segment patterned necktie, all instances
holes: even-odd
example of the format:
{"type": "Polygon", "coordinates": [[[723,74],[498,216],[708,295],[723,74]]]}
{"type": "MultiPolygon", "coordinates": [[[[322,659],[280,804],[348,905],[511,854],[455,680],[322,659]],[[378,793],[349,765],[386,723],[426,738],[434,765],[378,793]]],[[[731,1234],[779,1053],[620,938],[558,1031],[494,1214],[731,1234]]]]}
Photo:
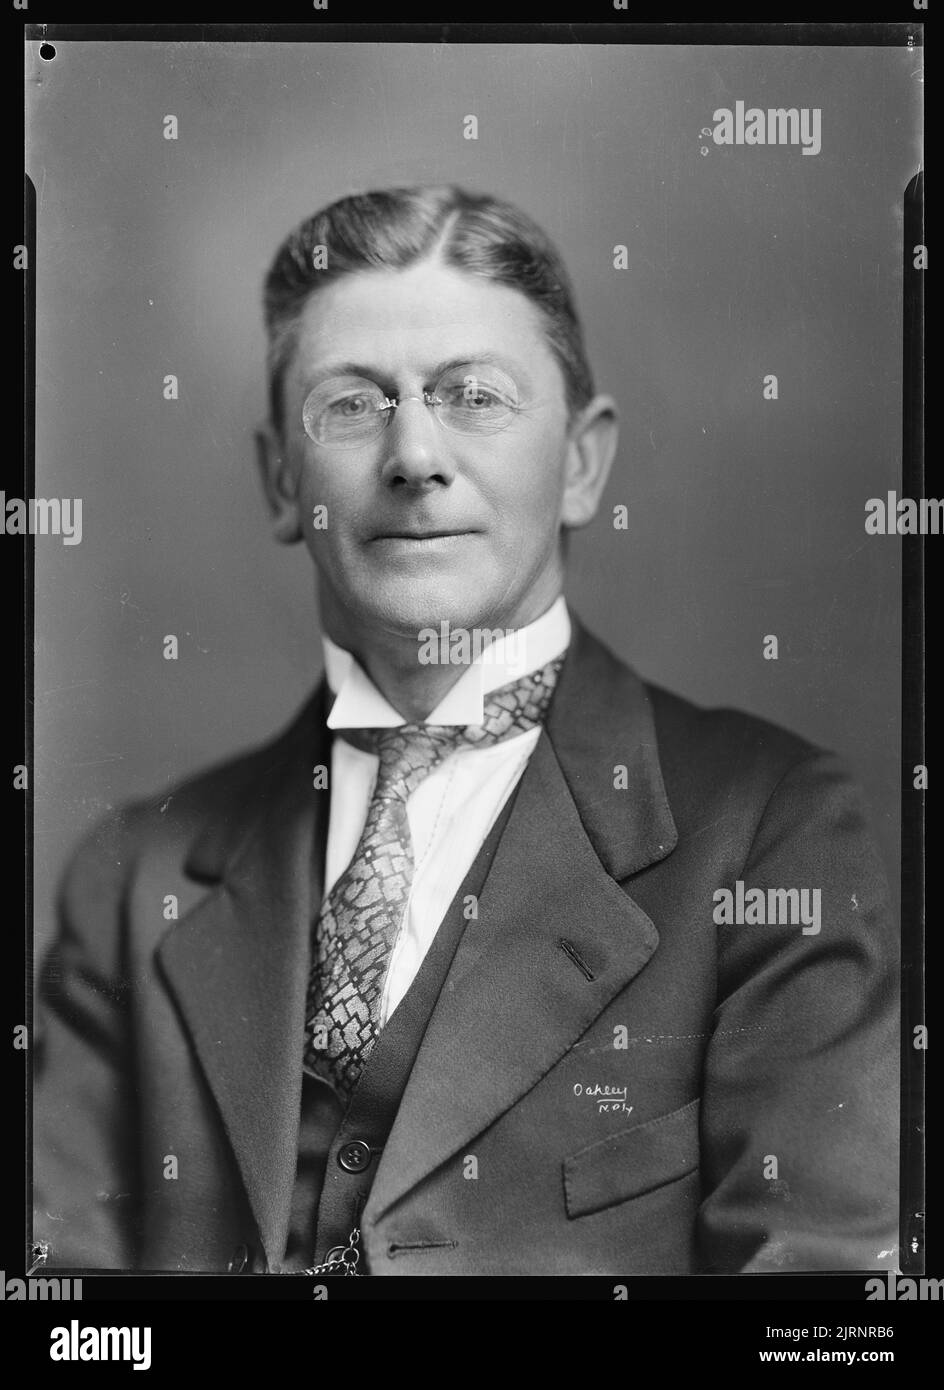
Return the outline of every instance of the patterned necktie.
{"type": "Polygon", "coordinates": [[[315,926],[313,954],[307,1001],[304,1064],[307,1070],[331,1082],[345,1101],[351,1094],[380,1032],[380,1006],[389,963],[407,907],[413,879],[414,861],[406,808],[407,798],[434,768],[460,746],[488,746],[538,726],[545,717],[563,660],[562,656],[545,667],[487,695],[482,725],[457,726],[408,724],[392,728],[345,731],[357,745],[368,748],[379,756],[378,772],[363,831],[352,861],[325,899],[315,926]]]}

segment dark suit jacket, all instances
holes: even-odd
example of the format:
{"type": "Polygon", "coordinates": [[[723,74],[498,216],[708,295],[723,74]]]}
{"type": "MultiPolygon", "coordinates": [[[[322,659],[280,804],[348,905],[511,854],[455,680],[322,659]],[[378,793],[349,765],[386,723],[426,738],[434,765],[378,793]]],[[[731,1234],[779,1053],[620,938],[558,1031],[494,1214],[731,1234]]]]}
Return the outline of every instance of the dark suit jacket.
{"type": "MultiPolygon", "coordinates": [[[[645,683],[577,624],[548,721],[524,775],[473,921],[469,921],[432,1014],[361,1219],[365,1256],[372,1274],[763,1272],[894,1268],[897,1232],[898,1069],[897,940],[884,879],[854,788],[834,757],[763,721],[727,710],[708,712],[645,683]],[[810,936],[797,925],[715,925],[715,891],[741,880],[749,887],[822,889],[822,931],[810,936]],[[606,1087],[626,1094],[606,1110],[606,1087]]],[[[61,933],[43,975],[34,1126],[36,1238],[50,1242],[50,1267],[227,1271],[238,1247],[249,1247],[248,1269],[280,1271],[296,1164],[310,925],[319,908],[321,867],[312,851],[329,810],[329,792],[313,790],[312,767],[331,762],[317,698],[274,743],[184,784],[162,799],[117,810],[86,840],[63,881],[61,933]]]]}

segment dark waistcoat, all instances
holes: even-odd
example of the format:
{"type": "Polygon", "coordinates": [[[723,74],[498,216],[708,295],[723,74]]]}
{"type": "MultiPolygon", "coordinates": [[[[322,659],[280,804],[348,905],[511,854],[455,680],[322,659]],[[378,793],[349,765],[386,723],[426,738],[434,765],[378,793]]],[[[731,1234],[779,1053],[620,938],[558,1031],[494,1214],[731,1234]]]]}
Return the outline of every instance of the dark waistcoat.
{"type": "MultiPolygon", "coordinates": [[[[432,1011],[444,986],[450,966],[472,911],[466,907],[469,897],[479,898],[516,795],[517,786],[512,792],[447,911],[411,985],[381,1031],[346,1108],[332,1085],[305,1072],[302,1089],[297,1173],[293,1192],[290,1224],[282,1273],[297,1272],[322,1262],[345,1245],[366,1202],[388,1134],[391,1129],[432,1011]]],[[[359,1273],[369,1272],[361,1262],[359,1273]]]]}

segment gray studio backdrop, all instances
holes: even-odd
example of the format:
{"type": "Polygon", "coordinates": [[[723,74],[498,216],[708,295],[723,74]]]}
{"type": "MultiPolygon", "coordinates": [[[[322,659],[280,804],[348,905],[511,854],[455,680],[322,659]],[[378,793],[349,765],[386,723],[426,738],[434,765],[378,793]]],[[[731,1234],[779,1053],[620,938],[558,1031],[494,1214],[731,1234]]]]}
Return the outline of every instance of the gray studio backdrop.
{"type": "Polygon", "coordinates": [[[624,411],[624,439],[598,522],[572,546],[570,599],[589,624],[644,675],[703,703],[735,705],[775,720],[847,756],[865,788],[894,887],[898,880],[900,704],[900,539],[864,534],[864,501],[900,487],[902,193],[920,161],[920,54],[903,49],[58,42],[52,62],[28,45],[28,169],[37,193],[37,496],[83,498],[82,544],[36,537],[35,870],[37,952],[50,938],[54,887],[75,841],[105,810],[276,733],[300,704],[321,670],[311,565],[302,549],[275,546],[256,486],[251,429],[265,410],[260,282],[278,241],[299,219],[344,193],[401,182],[452,181],[512,198],[550,230],[572,270],[600,388],[613,392],[624,411]],[[700,132],[740,99],[748,105],[821,109],[822,152],[805,157],[798,147],[719,147],[700,132]],[[163,660],[163,637],[179,636],[180,660],[163,660]],[[162,399],[166,374],[179,377],[179,401],[162,399]],[[764,375],[778,376],[779,400],[763,400],[764,375]],[[779,637],[779,661],[762,658],[767,634],[779,637]],[[628,530],[613,529],[613,507],[628,506],[628,530]],[[614,246],[628,247],[628,270],[614,269],[614,246]],[[164,116],[177,116],[178,140],[164,139],[164,116]],[[478,117],[478,140],[462,137],[468,114],[478,117]]]}

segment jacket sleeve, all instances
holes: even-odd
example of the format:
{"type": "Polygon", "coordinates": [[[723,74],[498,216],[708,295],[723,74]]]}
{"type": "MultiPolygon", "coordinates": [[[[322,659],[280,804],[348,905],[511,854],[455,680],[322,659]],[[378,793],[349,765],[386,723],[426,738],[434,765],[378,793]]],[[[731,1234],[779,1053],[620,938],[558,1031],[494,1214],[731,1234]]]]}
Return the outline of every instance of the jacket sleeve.
{"type": "Polygon", "coordinates": [[[36,998],[33,1085],[33,1241],[47,1245],[45,1267],[133,1268],[138,1181],[135,1148],[135,1094],[131,1083],[132,1053],[128,991],[122,964],[123,885],[127,869],[129,812],[119,810],[95,828],[72,859],[59,889],[59,933],[43,964],[36,998]]]}
{"type": "MultiPolygon", "coordinates": [[[[702,1268],[709,1272],[796,1272],[896,1268],[898,1235],[899,1053],[898,931],[878,853],[868,832],[859,794],[837,758],[816,751],[795,764],[771,794],[740,875],[744,888],[820,890],[819,923],[788,925],[718,925],[719,997],[706,1057],[702,1102],[702,1200],[697,1227],[702,1268]]],[[[815,920],[815,895],[806,899],[815,920]]]]}

